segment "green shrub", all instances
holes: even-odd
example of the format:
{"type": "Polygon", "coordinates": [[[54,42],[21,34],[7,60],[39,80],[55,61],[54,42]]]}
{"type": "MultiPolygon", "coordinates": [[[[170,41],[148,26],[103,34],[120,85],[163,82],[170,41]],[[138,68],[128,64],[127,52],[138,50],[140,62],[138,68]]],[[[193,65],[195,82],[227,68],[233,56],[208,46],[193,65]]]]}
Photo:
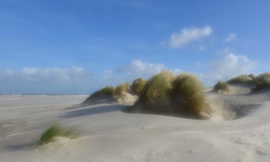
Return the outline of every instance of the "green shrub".
{"type": "Polygon", "coordinates": [[[256,90],[261,90],[266,88],[270,88],[270,73],[263,73],[256,77],[255,82],[256,80],[255,89],[256,90]]]}
{"type": "Polygon", "coordinates": [[[250,83],[254,83],[254,80],[247,75],[245,74],[243,75],[238,76],[235,78],[233,78],[227,81],[229,84],[243,84],[250,83]]]}
{"type": "Polygon", "coordinates": [[[214,90],[217,91],[221,90],[225,91],[229,91],[229,84],[226,82],[222,82],[220,81],[214,86],[214,90]]]}
{"type": "Polygon", "coordinates": [[[37,142],[36,144],[38,145],[42,145],[52,142],[54,142],[56,136],[57,137],[71,137],[69,138],[75,137],[75,135],[74,130],[69,129],[69,130],[64,128],[61,126],[57,124],[55,125],[54,125],[50,127],[42,134],[40,138],[37,142]]]}
{"type": "Polygon", "coordinates": [[[139,79],[134,80],[132,84],[131,89],[135,94],[139,96],[139,95],[141,91],[145,85],[146,84],[146,80],[142,78],[137,78],[139,79]]]}
{"type": "Polygon", "coordinates": [[[121,84],[116,87],[114,94],[116,96],[121,96],[122,92],[128,92],[130,89],[130,84],[128,83],[123,83],[125,84],[121,84]]]}

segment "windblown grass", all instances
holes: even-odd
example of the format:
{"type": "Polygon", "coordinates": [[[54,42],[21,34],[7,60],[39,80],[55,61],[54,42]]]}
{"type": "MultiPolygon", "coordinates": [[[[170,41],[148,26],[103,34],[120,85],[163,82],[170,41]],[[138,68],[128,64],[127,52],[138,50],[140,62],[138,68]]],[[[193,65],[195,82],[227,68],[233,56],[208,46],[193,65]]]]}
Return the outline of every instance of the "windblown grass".
{"type": "Polygon", "coordinates": [[[229,84],[227,82],[223,82],[219,81],[214,87],[214,90],[217,91],[221,90],[224,91],[229,91],[229,84]]]}
{"type": "Polygon", "coordinates": [[[134,80],[132,84],[131,89],[135,94],[139,96],[139,95],[141,91],[145,85],[146,84],[146,80],[142,78],[137,78],[139,79],[134,80]]]}
{"type": "Polygon", "coordinates": [[[170,92],[172,88],[172,82],[174,79],[173,74],[170,72],[168,71],[164,71],[160,73],[155,75],[148,80],[143,88],[139,97],[143,100],[153,101],[153,99],[161,99],[169,95],[170,92]]]}
{"type": "Polygon", "coordinates": [[[121,96],[122,92],[126,92],[130,91],[130,84],[128,83],[123,83],[125,84],[121,84],[116,87],[114,94],[116,96],[121,96]]]}
{"type": "Polygon", "coordinates": [[[183,115],[196,117],[200,119],[207,119],[209,114],[212,112],[211,107],[207,103],[203,91],[203,87],[200,82],[195,76],[188,74],[183,74],[178,76],[174,78],[172,73],[165,71],[155,75],[147,81],[139,97],[139,100],[135,103],[134,108],[142,106],[142,110],[148,112],[174,115],[178,116],[178,115],[182,116],[183,115]]]}
{"type": "Polygon", "coordinates": [[[107,86],[103,88],[102,88],[99,90],[90,95],[86,100],[86,101],[99,97],[104,95],[106,96],[113,97],[114,91],[115,93],[115,88],[112,86],[107,86]]]}
{"type": "Polygon", "coordinates": [[[270,73],[263,73],[256,77],[255,82],[256,80],[255,88],[254,90],[256,91],[268,88],[270,88],[270,73]]]}
{"type": "Polygon", "coordinates": [[[74,130],[69,129],[65,129],[65,128],[57,124],[55,125],[54,125],[50,127],[42,134],[40,138],[37,142],[36,144],[39,146],[49,143],[53,142],[55,141],[55,137],[68,137],[70,138],[75,137],[75,133],[74,130]]]}
{"type": "Polygon", "coordinates": [[[229,84],[241,84],[254,83],[254,80],[250,77],[248,75],[244,74],[244,75],[237,76],[236,78],[233,78],[227,81],[229,84]]]}
{"type": "Polygon", "coordinates": [[[201,83],[194,75],[188,74],[183,74],[178,76],[177,76],[173,83],[173,98],[177,97],[177,111],[181,113],[183,113],[187,115],[194,115],[199,118],[201,119],[205,119],[207,117],[203,116],[207,114],[209,115],[211,113],[211,109],[209,104],[207,104],[204,93],[203,92],[204,89],[201,83]]]}

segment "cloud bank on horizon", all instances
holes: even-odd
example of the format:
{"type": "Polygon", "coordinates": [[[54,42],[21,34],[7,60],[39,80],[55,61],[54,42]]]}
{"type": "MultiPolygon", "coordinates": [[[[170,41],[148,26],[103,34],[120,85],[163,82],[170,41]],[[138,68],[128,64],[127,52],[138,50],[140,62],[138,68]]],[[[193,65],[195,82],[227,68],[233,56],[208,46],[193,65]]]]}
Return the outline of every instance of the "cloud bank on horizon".
{"type": "Polygon", "coordinates": [[[206,86],[212,86],[219,80],[225,81],[238,75],[252,73],[256,74],[269,71],[270,49],[269,45],[270,39],[268,16],[270,12],[266,6],[270,6],[270,1],[258,2],[245,1],[245,8],[241,2],[219,2],[212,0],[209,4],[194,0],[190,3],[186,2],[159,2],[151,0],[125,1],[109,1],[105,0],[97,1],[86,1],[75,3],[71,1],[65,1],[65,5],[51,0],[45,1],[14,1],[0,0],[0,22],[1,26],[0,35],[0,93],[46,94],[51,93],[57,94],[90,93],[106,85],[116,85],[126,82],[131,82],[138,77],[149,78],[153,75],[164,70],[169,70],[176,75],[182,73],[189,72],[197,75],[206,86]]]}
{"type": "MultiPolygon", "coordinates": [[[[95,75],[91,72],[79,67],[74,67],[61,69],[57,68],[40,69],[36,68],[24,68],[21,70],[16,71],[5,69],[0,70],[0,82],[7,87],[1,87],[1,89],[10,93],[29,93],[28,91],[29,86],[34,87],[35,91],[31,93],[38,94],[60,93],[88,93],[97,88],[107,85],[111,85],[115,86],[121,83],[130,82],[140,77],[148,79],[153,75],[162,71],[167,70],[171,71],[171,72],[176,75],[187,72],[180,69],[170,69],[164,64],[153,64],[141,61],[142,60],[133,60],[129,66],[114,71],[108,70],[103,71],[102,75],[95,75]],[[69,87],[76,87],[76,91],[70,92],[69,87]],[[85,89],[94,85],[94,89],[85,89]]],[[[257,62],[251,61],[246,56],[239,56],[232,54],[228,54],[221,60],[213,61],[205,65],[209,70],[205,73],[194,74],[203,82],[205,86],[211,86],[220,80],[224,81],[241,74],[247,74],[251,72],[255,69],[257,62]]],[[[201,64],[196,66],[202,67],[201,64]]]]}

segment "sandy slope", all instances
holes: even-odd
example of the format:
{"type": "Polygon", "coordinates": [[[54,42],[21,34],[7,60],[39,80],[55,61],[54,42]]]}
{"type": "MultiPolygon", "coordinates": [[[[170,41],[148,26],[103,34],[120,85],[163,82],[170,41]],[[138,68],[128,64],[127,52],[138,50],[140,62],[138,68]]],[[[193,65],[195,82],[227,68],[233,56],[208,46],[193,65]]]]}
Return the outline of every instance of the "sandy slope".
{"type": "MultiPolygon", "coordinates": [[[[72,108],[64,109],[61,106],[52,108],[55,103],[50,104],[53,98],[45,100],[42,97],[37,100],[44,100],[43,104],[37,105],[38,101],[32,98],[25,98],[24,103],[19,99],[9,98],[13,104],[5,101],[8,106],[0,106],[1,116],[1,133],[3,134],[0,140],[0,161],[18,161],[27,162],[31,161],[62,162],[90,162],[132,161],[136,162],[141,161],[149,162],[154,161],[162,162],[171,161],[194,162],[194,161],[217,162],[268,162],[270,159],[270,103],[265,102],[270,99],[269,92],[254,94],[244,94],[222,95],[209,91],[207,94],[208,98],[216,105],[224,109],[230,109],[236,112],[246,108],[248,111],[252,110],[252,112],[243,116],[238,116],[238,120],[216,121],[203,121],[165,116],[142,114],[129,114],[122,111],[127,107],[123,105],[117,105],[106,102],[85,106],[76,106],[72,108]],[[34,148],[32,144],[47,126],[57,121],[69,126],[74,126],[81,132],[80,137],[74,140],[62,139],[58,142],[42,148],[34,148]],[[35,107],[28,108],[33,104],[26,104],[36,102],[35,107]],[[249,109],[249,107],[256,108],[257,109],[249,109]]],[[[57,103],[60,105],[65,105],[78,103],[87,97],[80,96],[73,99],[64,97],[57,103]]],[[[0,103],[4,101],[0,99],[0,103]]]]}

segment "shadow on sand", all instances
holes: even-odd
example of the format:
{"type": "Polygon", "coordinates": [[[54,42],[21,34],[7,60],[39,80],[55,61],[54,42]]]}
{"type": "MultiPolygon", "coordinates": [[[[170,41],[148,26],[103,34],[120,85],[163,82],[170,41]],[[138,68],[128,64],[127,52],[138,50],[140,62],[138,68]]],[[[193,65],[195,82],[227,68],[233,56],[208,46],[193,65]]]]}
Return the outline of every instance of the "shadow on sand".
{"type": "Polygon", "coordinates": [[[7,149],[17,151],[26,150],[30,150],[34,149],[35,145],[32,143],[24,143],[26,144],[22,144],[12,145],[5,148],[7,149]]]}
{"type": "Polygon", "coordinates": [[[99,114],[111,112],[118,111],[126,112],[126,109],[130,107],[131,106],[125,105],[108,105],[104,106],[100,106],[84,108],[79,110],[70,111],[65,114],[60,116],[62,118],[69,118],[85,116],[99,114]]]}

